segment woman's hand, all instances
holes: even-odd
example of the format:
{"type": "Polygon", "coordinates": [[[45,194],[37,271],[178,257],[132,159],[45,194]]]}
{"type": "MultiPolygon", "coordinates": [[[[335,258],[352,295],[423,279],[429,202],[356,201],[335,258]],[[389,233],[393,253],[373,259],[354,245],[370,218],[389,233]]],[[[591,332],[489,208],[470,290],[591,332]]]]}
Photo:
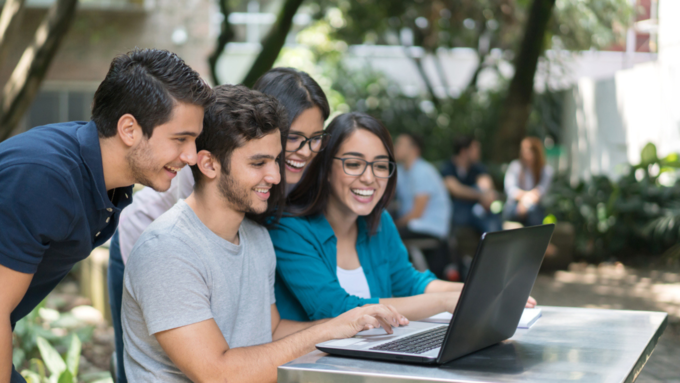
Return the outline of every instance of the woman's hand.
{"type": "Polygon", "coordinates": [[[526,308],[533,308],[537,305],[537,301],[532,297],[530,296],[527,301],[525,307],[526,308]]]}

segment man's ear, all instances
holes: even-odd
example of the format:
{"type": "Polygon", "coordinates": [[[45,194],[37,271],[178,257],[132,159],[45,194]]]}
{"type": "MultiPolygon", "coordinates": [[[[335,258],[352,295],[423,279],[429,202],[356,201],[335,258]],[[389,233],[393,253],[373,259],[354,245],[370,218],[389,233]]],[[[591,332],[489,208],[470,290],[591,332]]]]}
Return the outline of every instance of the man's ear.
{"type": "Polygon", "coordinates": [[[221,171],[221,164],[213,157],[209,151],[205,150],[202,150],[197,153],[197,165],[201,172],[206,177],[211,180],[215,179],[221,171]]]}
{"type": "Polygon", "coordinates": [[[130,114],[125,114],[119,118],[117,126],[117,134],[124,143],[129,147],[134,146],[135,142],[143,136],[142,128],[141,127],[134,116],[130,114]]]}

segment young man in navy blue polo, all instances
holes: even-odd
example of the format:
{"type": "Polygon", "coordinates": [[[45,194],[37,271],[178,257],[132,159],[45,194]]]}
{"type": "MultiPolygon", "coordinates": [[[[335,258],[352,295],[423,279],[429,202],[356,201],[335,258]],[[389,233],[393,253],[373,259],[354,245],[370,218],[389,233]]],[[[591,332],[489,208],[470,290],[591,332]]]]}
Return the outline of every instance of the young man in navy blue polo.
{"type": "Polygon", "coordinates": [[[91,121],[54,124],[35,128],[0,143],[0,382],[24,382],[12,365],[12,333],[15,323],[40,303],[77,262],[87,257],[93,248],[107,241],[114,234],[120,212],[132,199],[132,184],[139,183],[163,192],[169,188],[171,180],[182,167],[196,163],[195,139],[201,133],[204,108],[212,102],[212,91],[197,74],[172,52],[151,49],[133,51],[115,58],[106,77],[95,93],[91,121]]]}

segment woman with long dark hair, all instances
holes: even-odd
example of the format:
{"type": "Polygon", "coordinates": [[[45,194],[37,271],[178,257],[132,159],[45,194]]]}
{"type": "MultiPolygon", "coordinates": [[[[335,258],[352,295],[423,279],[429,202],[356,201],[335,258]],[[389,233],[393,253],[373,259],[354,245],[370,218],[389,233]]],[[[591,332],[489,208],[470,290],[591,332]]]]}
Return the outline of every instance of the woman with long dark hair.
{"type": "MultiPolygon", "coordinates": [[[[316,154],[324,149],[326,138],[323,128],[330,111],[327,99],[319,84],[306,73],[292,68],[274,68],[265,73],[254,85],[253,89],[275,97],[286,109],[289,121],[282,122],[287,125],[280,130],[289,132],[282,145],[285,151],[285,173],[282,178],[288,192],[293,188],[316,154]]],[[[110,261],[108,276],[110,303],[115,335],[118,382],[126,382],[123,364],[123,344],[120,318],[124,265],[136,241],[149,224],[173,206],[176,202],[189,196],[193,190],[194,180],[190,167],[186,166],[177,174],[168,191],[160,193],[146,187],[135,195],[134,201],[121,215],[118,231],[113,237],[110,246],[110,261]]]]}
{"type": "Polygon", "coordinates": [[[552,168],[546,164],[544,150],[541,140],[535,137],[527,137],[522,140],[520,150],[520,158],[511,162],[506,173],[504,181],[505,192],[508,197],[504,210],[504,220],[518,221],[526,226],[541,225],[545,215],[545,211],[541,204],[542,199],[549,189],[553,174],[552,168]]]}
{"type": "Polygon", "coordinates": [[[396,185],[396,168],[391,137],[386,128],[376,119],[363,113],[346,113],[335,118],[326,130],[330,137],[327,147],[314,161],[288,199],[288,213],[270,232],[277,256],[276,300],[281,317],[286,319],[311,320],[333,317],[360,305],[382,303],[391,305],[410,320],[422,319],[440,312],[454,310],[463,284],[437,280],[431,272],[419,272],[412,267],[395,225],[385,208],[393,196],[396,185]]]}

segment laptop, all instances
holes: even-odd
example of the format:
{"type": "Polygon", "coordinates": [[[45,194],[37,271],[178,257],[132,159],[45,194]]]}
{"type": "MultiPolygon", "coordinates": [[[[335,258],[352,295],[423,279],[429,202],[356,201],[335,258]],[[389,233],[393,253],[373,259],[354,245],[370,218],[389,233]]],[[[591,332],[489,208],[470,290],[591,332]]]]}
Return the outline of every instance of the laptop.
{"type": "Polygon", "coordinates": [[[393,328],[394,334],[386,334],[384,329],[380,328],[361,332],[353,338],[329,341],[315,345],[317,349],[335,355],[390,361],[398,361],[419,364],[442,364],[506,340],[514,335],[536,278],[555,226],[551,224],[483,234],[458,302],[448,325],[413,321],[408,326],[393,328]]]}

